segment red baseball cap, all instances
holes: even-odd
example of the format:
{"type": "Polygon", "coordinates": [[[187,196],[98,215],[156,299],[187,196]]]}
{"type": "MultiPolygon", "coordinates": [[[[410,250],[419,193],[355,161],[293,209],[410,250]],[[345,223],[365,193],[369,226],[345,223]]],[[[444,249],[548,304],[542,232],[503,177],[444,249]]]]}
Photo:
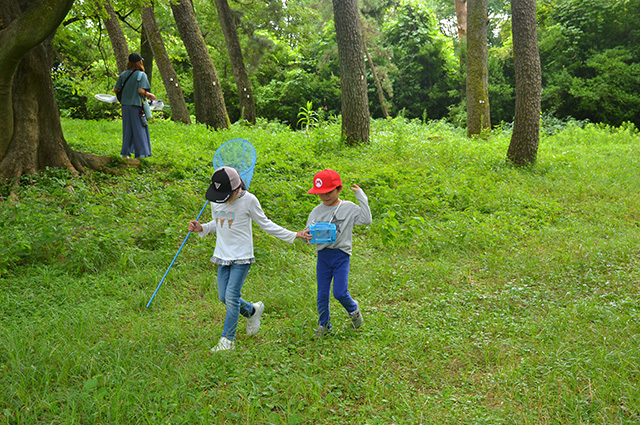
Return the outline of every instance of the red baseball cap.
{"type": "Polygon", "coordinates": [[[312,189],[308,190],[308,193],[313,194],[318,194],[327,193],[342,185],[341,179],[339,175],[336,171],[329,169],[325,169],[315,174],[314,181],[312,189]]]}

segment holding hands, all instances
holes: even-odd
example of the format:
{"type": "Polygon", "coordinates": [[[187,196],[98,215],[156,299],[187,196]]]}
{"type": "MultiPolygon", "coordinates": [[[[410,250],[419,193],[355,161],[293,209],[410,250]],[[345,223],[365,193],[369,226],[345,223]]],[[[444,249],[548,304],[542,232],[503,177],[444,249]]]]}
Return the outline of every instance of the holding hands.
{"type": "Polygon", "coordinates": [[[302,231],[297,232],[296,235],[297,238],[301,238],[301,239],[309,241],[311,238],[312,240],[312,234],[311,236],[309,228],[307,228],[302,231]]]}
{"type": "MultiPolygon", "coordinates": [[[[197,221],[193,220],[191,220],[188,226],[188,230],[191,232],[202,232],[203,228],[201,224],[197,221]]],[[[309,229],[305,229],[305,230],[297,232],[296,233],[296,237],[305,240],[310,240],[312,237],[310,233],[309,234],[309,229]]]]}

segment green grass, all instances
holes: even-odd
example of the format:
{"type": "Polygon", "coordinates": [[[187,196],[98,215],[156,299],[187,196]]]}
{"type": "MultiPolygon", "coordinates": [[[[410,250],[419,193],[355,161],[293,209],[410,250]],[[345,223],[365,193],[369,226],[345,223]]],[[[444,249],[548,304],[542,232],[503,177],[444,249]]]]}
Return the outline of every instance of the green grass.
{"type": "MultiPolygon", "coordinates": [[[[153,157],[137,168],[75,177],[60,169],[22,178],[18,188],[1,188],[0,234],[0,423],[129,424],[348,424],[628,424],[640,422],[640,293],[640,202],[640,136],[636,129],[573,125],[543,133],[537,166],[519,170],[504,163],[510,135],[497,130],[488,140],[467,140],[464,132],[440,123],[423,124],[400,120],[372,122],[371,145],[347,149],[338,142],[340,125],[324,123],[307,134],[269,123],[217,132],[160,121],[151,123],[153,157]],[[214,267],[208,262],[215,238],[190,237],[150,308],[144,308],[186,235],[186,225],[203,207],[215,147],[236,136],[250,140],[258,149],[258,163],[251,186],[270,219],[293,230],[301,230],[318,197],[306,194],[314,173],[327,166],[340,172],[346,185],[359,184],[369,197],[374,219],[370,226],[356,228],[349,289],[362,306],[366,325],[358,332],[348,329],[348,318],[334,299],[331,304],[335,332],[325,339],[315,340],[315,259],[312,247],[281,242],[256,229],[254,234],[257,262],[251,269],[242,297],[266,303],[260,334],[247,338],[241,321],[235,352],[212,356],[208,351],[220,337],[225,307],[217,301],[214,267]]],[[[64,121],[65,136],[74,149],[117,157],[120,149],[120,122],[64,121]]],[[[349,189],[342,198],[355,200],[349,189]]]]}

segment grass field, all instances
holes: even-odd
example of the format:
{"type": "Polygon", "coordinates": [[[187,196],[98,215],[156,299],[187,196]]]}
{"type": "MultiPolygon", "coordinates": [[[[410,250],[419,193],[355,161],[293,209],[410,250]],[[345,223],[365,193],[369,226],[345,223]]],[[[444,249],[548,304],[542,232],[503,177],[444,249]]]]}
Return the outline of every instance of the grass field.
{"type": "MultiPolygon", "coordinates": [[[[634,127],[613,128],[575,124],[544,128],[537,166],[520,170],[504,163],[510,136],[508,130],[496,130],[488,139],[467,140],[462,131],[441,123],[410,122],[400,119],[372,122],[371,145],[351,148],[339,145],[340,125],[325,123],[307,133],[268,123],[213,133],[200,125],[185,126],[158,120],[151,124],[153,157],[132,170],[120,167],[120,122],[63,121],[64,134],[73,149],[114,156],[112,170],[76,177],[55,168],[21,179],[19,187],[0,188],[0,423],[13,424],[627,424],[640,423],[640,227],[640,135],[634,127]],[[244,299],[266,303],[260,334],[248,338],[242,319],[234,353],[210,354],[221,333],[225,307],[217,301],[214,265],[209,262],[215,239],[191,236],[149,309],[145,306],[185,237],[187,224],[202,209],[216,147],[235,136],[250,140],[258,149],[258,163],[250,188],[271,220],[292,230],[301,230],[318,197],[306,194],[315,172],[327,167],[340,171],[345,185],[358,184],[367,192],[374,219],[370,226],[356,228],[349,289],[361,306],[366,323],[358,333],[348,328],[348,316],[332,299],[333,335],[315,340],[315,257],[312,247],[297,241],[293,246],[254,230],[256,259],[243,290],[244,299]]],[[[349,189],[342,199],[356,200],[349,189]]]]}

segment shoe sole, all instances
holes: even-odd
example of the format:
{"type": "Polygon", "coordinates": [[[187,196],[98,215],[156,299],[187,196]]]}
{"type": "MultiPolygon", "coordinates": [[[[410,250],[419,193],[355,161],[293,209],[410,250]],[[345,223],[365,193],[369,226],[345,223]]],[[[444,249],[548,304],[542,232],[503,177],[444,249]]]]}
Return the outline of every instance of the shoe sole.
{"type": "Polygon", "coordinates": [[[210,349],[211,353],[215,353],[228,351],[234,351],[235,349],[235,347],[228,348],[224,349],[218,349],[218,347],[214,347],[210,349]]]}

